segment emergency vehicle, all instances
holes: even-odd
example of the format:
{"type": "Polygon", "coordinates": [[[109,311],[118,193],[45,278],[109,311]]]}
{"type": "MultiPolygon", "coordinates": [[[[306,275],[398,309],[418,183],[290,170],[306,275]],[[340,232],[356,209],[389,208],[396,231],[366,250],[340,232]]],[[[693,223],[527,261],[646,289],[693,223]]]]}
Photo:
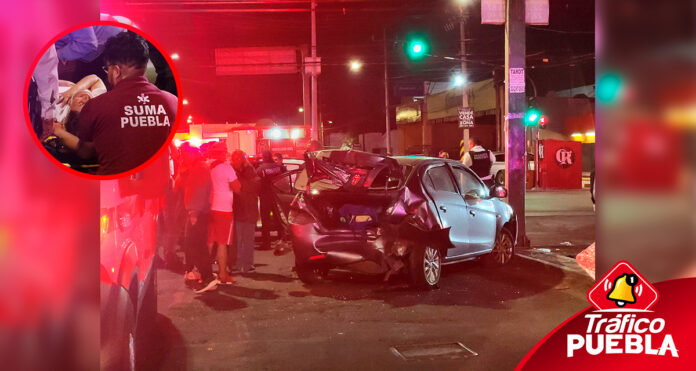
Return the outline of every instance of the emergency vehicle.
{"type": "Polygon", "coordinates": [[[174,143],[177,147],[186,142],[195,147],[202,148],[205,144],[213,142],[225,142],[229,153],[240,148],[251,158],[261,156],[264,150],[269,150],[273,153],[281,153],[284,158],[290,158],[301,159],[310,139],[310,128],[303,126],[261,126],[254,124],[189,124],[189,132],[176,133],[174,143]]]}
{"type": "Polygon", "coordinates": [[[168,157],[166,153],[142,171],[121,179],[100,181],[100,266],[101,346],[100,353],[101,369],[138,369],[144,360],[143,351],[153,336],[155,330],[154,326],[157,312],[156,299],[156,270],[154,264],[155,259],[157,220],[160,210],[161,200],[168,183],[169,175],[168,157]]]}

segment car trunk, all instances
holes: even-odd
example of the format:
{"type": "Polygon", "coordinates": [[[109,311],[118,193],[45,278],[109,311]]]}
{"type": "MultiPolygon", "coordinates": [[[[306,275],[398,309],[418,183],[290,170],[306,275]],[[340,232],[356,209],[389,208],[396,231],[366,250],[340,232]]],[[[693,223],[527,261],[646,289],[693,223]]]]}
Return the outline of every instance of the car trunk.
{"type": "Polygon", "coordinates": [[[358,151],[320,151],[310,155],[307,162],[307,172],[308,180],[305,192],[305,201],[325,231],[337,233],[348,232],[363,232],[368,234],[369,230],[374,229],[380,224],[380,219],[386,209],[394,203],[405,180],[405,171],[394,159],[358,151]]]}

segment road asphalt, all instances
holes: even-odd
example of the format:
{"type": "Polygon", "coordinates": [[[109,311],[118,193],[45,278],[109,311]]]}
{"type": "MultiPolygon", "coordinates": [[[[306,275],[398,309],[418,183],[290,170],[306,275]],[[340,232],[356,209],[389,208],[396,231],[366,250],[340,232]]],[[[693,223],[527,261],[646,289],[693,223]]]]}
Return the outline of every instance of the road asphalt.
{"type": "Polygon", "coordinates": [[[432,369],[455,370],[512,370],[528,351],[551,330],[570,316],[588,306],[585,296],[593,281],[575,262],[574,256],[594,240],[594,217],[586,191],[530,192],[527,199],[528,212],[527,225],[533,248],[521,250],[509,265],[495,269],[486,268],[477,260],[444,267],[439,289],[424,292],[411,290],[403,276],[392,277],[389,282],[382,282],[382,277],[356,274],[343,271],[332,271],[325,282],[310,286],[303,284],[293,271],[294,259],[292,252],[276,257],[270,251],[255,251],[257,271],[246,275],[236,275],[237,285],[220,286],[213,292],[196,294],[184,284],[182,272],[158,269],[158,308],[157,333],[141,358],[143,369],[182,370],[356,370],[413,370],[432,369]]]}

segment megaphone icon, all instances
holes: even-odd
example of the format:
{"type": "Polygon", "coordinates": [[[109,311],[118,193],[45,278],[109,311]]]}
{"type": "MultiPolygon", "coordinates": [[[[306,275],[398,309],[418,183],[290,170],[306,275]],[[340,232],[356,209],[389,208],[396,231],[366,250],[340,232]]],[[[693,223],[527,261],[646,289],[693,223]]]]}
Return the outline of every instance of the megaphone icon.
{"type": "Polygon", "coordinates": [[[638,283],[638,277],[634,274],[630,274],[624,273],[615,279],[612,289],[607,296],[608,299],[614,301],[618,307],[623,307],[627,303],[634,304],[636,301],[634,290],[635,285],[638,283]]]}

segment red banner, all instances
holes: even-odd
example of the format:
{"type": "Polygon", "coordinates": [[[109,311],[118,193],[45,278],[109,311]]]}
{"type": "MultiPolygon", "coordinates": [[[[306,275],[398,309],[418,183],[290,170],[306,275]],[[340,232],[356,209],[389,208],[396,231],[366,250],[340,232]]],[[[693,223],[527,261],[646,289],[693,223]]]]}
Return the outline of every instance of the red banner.
{"type": "Polygon", "coordinates": [[[691,313],[696,304],[696,278],[674,280],[651,284],[626,262],[620,262],[598,281],[588,294],[588,298],[595,305],[578,313],[560,325],[535,346],[519,364],[516,370],[547,370],[552,364],[554,369],[573,370],[614,369],[639,370],[680,370],[693,369],[696,362],[696,324],[691,313]]]}

